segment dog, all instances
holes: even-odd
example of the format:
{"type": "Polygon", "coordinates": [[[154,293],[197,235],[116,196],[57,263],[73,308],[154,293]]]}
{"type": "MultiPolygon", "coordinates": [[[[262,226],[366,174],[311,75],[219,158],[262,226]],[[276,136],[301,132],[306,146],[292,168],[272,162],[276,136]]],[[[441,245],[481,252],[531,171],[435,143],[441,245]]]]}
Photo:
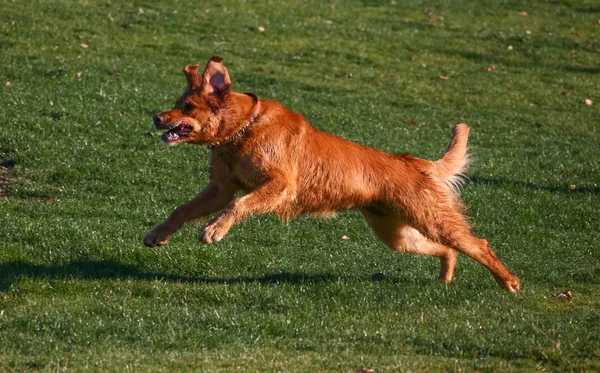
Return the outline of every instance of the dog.
{"type": "Polygon", "coordinates": [[[235,223],[251,215],[272,213],[284,220],[303,214],[329,215],[341,210],[359,209],[378,238],[395,251],[435,256],[441,260],[440,278],[448,283],[453,280],[458,252],[465,254],[488,268],[500,286],[515,294],[519,293],[520,281],[498,259],[486,240],[474,236],[464,214],[465,209],[456,192],[468,161],[467,149],[468,125],[460,124],[454,128],[452,140],[446,153],[436,162],[405,155],[397,156],[336,137],[312,127],[303,116],[287,109],[278,102],[259,98],[255,94],[233,92],[230,77],[220,57],[212,57],[200,75],[198,65],[187,65],[184,70],[188,87],[172,109],[153,116],[156,129],[166,130],[160,139],[169,145],[188,143],[206,146],[211,151],[209,184],[197,196],[174,210],[169,217],[144,236],[143,242],[148,247],[161,246],[186,222],[220,212],[204,225],[198,239],[207,244],[220,241],[235,223]],[[247,193],[236,199],[238,190],[247,193]]]}

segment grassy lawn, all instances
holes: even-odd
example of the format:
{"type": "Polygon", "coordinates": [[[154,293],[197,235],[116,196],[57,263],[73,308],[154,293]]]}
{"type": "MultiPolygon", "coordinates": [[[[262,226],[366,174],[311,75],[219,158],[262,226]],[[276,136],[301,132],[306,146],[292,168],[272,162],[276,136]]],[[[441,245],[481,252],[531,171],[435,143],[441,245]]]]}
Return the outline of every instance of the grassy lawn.
{"type": "Polygon", "coordinates": [[[600,8],[596,1],[333,1],[329,2],[61,0],[29,1],[0,0],[0,167],[0,371],[296,371],[385,372],[408,371],[599,371],[600,367],[600,35],[600,8]],[[170,107],[186,85],[181,69],[188,63],[204,64],[211,55],[222,55],[237,91],[252,91],[301,113],[316,127],[348,139],[393,153],[437,159],[450,141],[452,125],[465,121],[472,127],[470,145],[475,161],[462,194],[477,233],[488,240],[501,260],[521,279],[521,294],[515,297],[497,286],[487,269],[460,255],[455,282],[449,286],[437,281],[438,259],[394,253],[379,242],[358,213],[348,211],[328,220],[305,217],[283,224],[271,216],[256,216],[236,225],[221,243],[205,246],[196,241],[202,222],[186,225],[164,248],[144,248],[141,236],[196,193],[207,183],[209,150],[187,145],[166,148],[153,133],[152,114],[170,107]],[[570,301],[552,296],[569,289],[574,298],[570,301]],[[373,281],[374,273],[384,273],[384,280],[373,281]]]}

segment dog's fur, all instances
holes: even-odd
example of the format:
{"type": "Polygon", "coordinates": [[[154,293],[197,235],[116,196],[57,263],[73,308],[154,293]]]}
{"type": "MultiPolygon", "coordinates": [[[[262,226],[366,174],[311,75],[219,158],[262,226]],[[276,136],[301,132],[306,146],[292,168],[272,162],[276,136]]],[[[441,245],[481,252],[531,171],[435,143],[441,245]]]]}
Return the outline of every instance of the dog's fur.
{"type": "Polygon", "coordinates": [[[486,240],[474,236],[464,215],[464,208],[456,193],[460,178],[468,161],[466,149],[469,127],[465,124],[456,125],[449,149],[440,160],[434,162],[409,156],[395,156],[324,133],[311,126],[301,115],[286,109],[277,101],[259,100],[254,95],[232,92],[229,75],[220,57],[212,57],[201,76],[197,65],[188,65],[184,71],[189,86],[173,108],[154,116],[156,128],[170,130],[161,137],[169,145],[185,142],[209,146],[211,150],[210,181],[206,188],[190,201],[176,209],[167,219],[145,235],[144,242],[147,246],[161,246],[187,221],[221,211],[202,228],[198,238],[205,243],[217,242],[223,238],[235,223],[253,214],[273,213],[285,220],[301,214],[329,215],[339,210],[359,209],[377,236],[386,244],[397,251],[436,256],[441,259],[440,278],[448,282],[452,281],[458,252],[468,255],[489,269],[499,284],[511,292],[519,293],[519,281],[497,258],[486,240]],[[241,190],[248,194],[235,199],[235,193],[241,190]]]}

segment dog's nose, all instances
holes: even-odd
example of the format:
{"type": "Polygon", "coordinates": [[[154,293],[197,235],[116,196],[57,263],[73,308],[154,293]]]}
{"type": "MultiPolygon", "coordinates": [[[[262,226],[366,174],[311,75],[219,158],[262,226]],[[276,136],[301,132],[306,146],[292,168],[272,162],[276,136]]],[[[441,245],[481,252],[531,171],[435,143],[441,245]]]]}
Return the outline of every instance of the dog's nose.
{"type": "Polygon", "coordinates": [[[155,126],[157,126],[161,125],[163,121],[163,117],[159,114],[155,114],[153,117],[153,119],[155,126]]]}

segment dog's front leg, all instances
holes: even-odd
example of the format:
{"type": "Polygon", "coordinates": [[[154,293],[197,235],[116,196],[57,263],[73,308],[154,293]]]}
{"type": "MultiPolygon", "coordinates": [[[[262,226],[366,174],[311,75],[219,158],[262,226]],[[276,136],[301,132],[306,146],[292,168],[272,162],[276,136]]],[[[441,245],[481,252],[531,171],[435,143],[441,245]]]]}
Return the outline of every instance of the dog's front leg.
{"type": "Polygon", "coordinates": [[[145,245],[151,247],[165,245],[171,235],[177,231],[185,222],[199,218],[220,210],[230,203],[237,189],[232,187],[211,182],[209,185],[190,201],[176,208],[167,219],[157,226],[151,231],[145,234],[143,241],[145,245]]]}
{"type": "Polygon", "coordinates": [[[282,208],[285,204],[293,195],[294,189],[287,180],[282,177],[278,178],[273,178],[252,192],[240,198],[234,200],[218,215],[204,226],[199,235],[199,240],[207,244],[220,241],[235,223],[251,215],[266,213],[282,213],[282,208]]]}

